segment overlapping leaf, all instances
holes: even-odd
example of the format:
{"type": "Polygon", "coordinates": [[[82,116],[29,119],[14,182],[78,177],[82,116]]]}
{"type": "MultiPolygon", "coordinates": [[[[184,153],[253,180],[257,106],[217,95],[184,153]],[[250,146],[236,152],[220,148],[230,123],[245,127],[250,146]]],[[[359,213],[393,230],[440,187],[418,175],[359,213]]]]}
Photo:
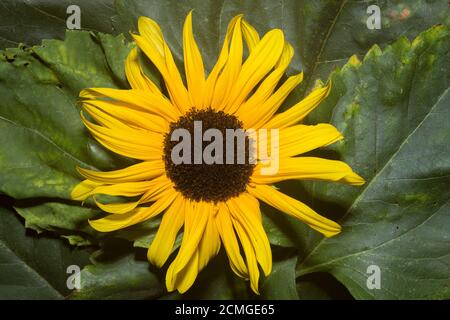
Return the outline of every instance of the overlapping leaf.
{"type": "Polygon", "coordinates": [[[0,208],[0,274],[0,299],[62,299],[72,291],[67,286],[67,279],[72,273],[67,273],[67,268],[73,264],[81,268],[88,263],[88,254],[70,246],[61,239],[55,239],[43,237],[38,237],[32,232],[28,233],[23,227],[22,223],[16,213],[6,208],[0,208]]]}
{"type": "Polygon", "coordinates": [[[108,33],[115,33],[114,24],[115,15],[114,0],[99,0],[95,1],[83,0],[72,1],[68,0],[49,1],[45,0],[2,0],[0,7],[1,24],[0,29],[0,49],[4,48],[15,47],[21,43],[30,46],[38,44],[44,39],[63,39],[65,33],[66,21],[74,11],[67,9],[74,4],[80,8],[80,27],[84,29],[108,33]]]}
{"type": "Polygon", "coordinates": [[[316,271],[330,271],[348,287],[353,295],[358,298],[448,298],[450,294],[448,286],[450,277],[449,268],[450,247],[448,229],[450,222],[449,207],[450,159],[448,154],[450,137],[450,129],[448,118],[450,114],[449,71],[450,27],[437,26],[422,34],[411,43],[404,38],[382,51],[375,46],[360,63],[355,57],[341,70],[332,75],[334,88],[330,96],[313,118],[329,118],[342,132],[347,139],[333,148],[336,154],[357,169],[368,181],[363,189],[350,188],[327,184],[309,184],[307,189],[312,198],[324,201],[319,205],[324,212],[334,212],[344,226],[342,234],[334,238],[313,240],[301,257],[298,267],[298,275],[316,271]],[[371,264],[381,268],[382,286],[380,290],[370,290],[366,285],[367,269],[371,264]]]}

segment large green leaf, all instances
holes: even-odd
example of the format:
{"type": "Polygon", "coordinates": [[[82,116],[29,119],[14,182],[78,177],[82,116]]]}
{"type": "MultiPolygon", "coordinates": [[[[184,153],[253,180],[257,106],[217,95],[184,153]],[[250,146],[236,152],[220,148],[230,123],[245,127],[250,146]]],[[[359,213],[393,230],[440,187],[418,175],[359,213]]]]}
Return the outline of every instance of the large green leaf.
{"type": "Polygon", "coordinates": [[[80,274],[81,288],[71,295],[71,299],[154,299],[160,297],[165,291],[156,272],[152,270],[142,251],[137,251],[122,242],[113,241],[108,243],[102,251],[97,252],[91,257],[93,264],[85,267],[80,274]]]}
{"type": "Polygon", "coordinates": [[[68,239],[71,244],[76,245],[88,245],[96,243],[100,235],[88,225],[88,219],[92,218],[99,214],[98,210],[86,207],[82,207],[77,204],[71,204],[59,202],[52,200],[45,199],[44,202],[35,202],[27,200],[23,201],[18,201],[14,208],[25,220],[25,227],[33,229],[38,232],[50,231],[60,235],[68,239]]]}
{"type": "Polygon", "coordinates": [[[299,299],[296,287],[295,274],[295,266],[297,262],[297,256],[289,257],[280,257],[274,256],[273,267],[271,274],[263,282],[261,290],[261,297],[265,299],[276,300],[295,300],[299,299]]]}
{"type": "MultiPolygon", "coordinates": [[[[72,204],[47,199],[43,199],[43,203],[31,201],[31,200],[17,201],[15,208],[20,215],[25,218],[25,226],[40,232],[47,231],[51,231],[60,235],[68,239],[71,244],[80,246],[94,244],[100,242],[106,238],[112,238],[125,239],[134,243],[134,247],[148,248],[158,229],[161,219],[158,217],[125,229],[109,233],[100,233],[91,228],[88,223],[88,219],[100,217],[100,210],[93,208],[80,206],[78,203],[72,204]]],[[[182,233],[180,233],[176,240],[173,250],[177,249],[181,243],[182,233]]]]}
{"type": "MultiPolygon", "coordinates": [[[[108,153],[90,138],[80,120],[77,99],[80,90],[87,87],[94,86],[116,87],[116,77],[111,73],[101,40],[97,40],[88,32],[68,32],[65,42],[52,40],[44,41],[43,45],[32,50],[12,49],[0,53],[0,94],[2,98],[0,105],[0,132],[1,146],[0,167],[2,171],[2,178],[0,182],[0,191],[18,199],[36,197],[46,197],[68,199],[71,188],[80,180],[75,170],[75,166],[109,168],[121,163],[117,158],[108,153]]],[[[117,41],[116,51],[127,51],[129,46],[117,41]]],[[[122,59],[111,63],[122,64],[122,59]]]]}
{"type": "Polygon", "coordinates": [[[450,246],[448,235],[448,227],[450,223],[449,204],[450,160],[448,156],[450,136],[450,127],[448,122],[450,99],[449,93],[450,75],[448,64],[450,44],[450,26],[430,28],[411,43],[404,37],[382,51],[377,47],[372,48],[362,63],[353,58],[343,69],[332,75],[334,87],[329,97],[314,117],[323,119],[327,117],[344,133],[345,140],[332,149],[366,178],[366,185],[359,189],[329,184],[309,184],[307,189],[323,212],[332,211],[339,216],[343,227],[342,235],[330,239],[316,238],[301,257],[298,267],[298,275],[319,271],[329,271],[347,286],[356,298],[450,298],[448,283],[450,278],[449,268],[450,246]],[[381,270],[381,290],[369,290],[366,285],[369,265],[378,265],[381,270]]]}
{"type": "Polygon", "coordinates": [[[18,217],[12,210],[0,207],[0,274],[0,299],[62,299],[70,293],[66,283],[68,277],[67,268],[72,265],[76,265],[81,268],[88,263],[88,253],[72,248],[62,240],[43,237],[37,237],[32,233],[26,231],[18,217]]]}
{"type": "Polygon", "coordinates": [[[301,61],[307,74],[306,81],[304,88],[309,90],[317,78],[326,79],[331,71],[337,66],[341,66],[354,54],[363,55],[375,44],[382,47],[394,41],[402,35],[410,39],[416,37],[419,33],[435,24],[449,22],[448,1],[443,0],[431,1],[422,0],[402,1],[344,1],[304,1],[301,12],[304,19],[300,19],[299,33],[301,61]],[[367,13],[367,8],[373,4],[379,6],[381,15],[381,29],[369,29],[366,24],[370,14],[367,13]]]}
{"type": "MultiPolygon", "coordinates": [[[[73,204],[69,201],[70,190],[81,180],[75,170],[76,166],[110,169],[131,164],[130,160],[117,157],[98,145],[88,134],[80,121],[78,101],[78,92],[85,87],[98,86],[115,87],[124,86],[123,61],[131,46],[124,42],[123,36],[115,37],[104,35],[94,36],[87,32],[68,32],[65,41],[47,40],[41,46],[31,49],[9,49],[0,53],[0,93],[2,97],[0,104],[0,167],[2,171],[0,182],[0,192],[18,199],[14,205],[20,214],[25,217],[27,225],[39,231],[59,229],[68,235],[91,230],[86,223],[86,219],[95,216],[96,211],[88,208],[81,208],[79,203],[73,204]]],[[[77,238],[71,238],[75,243],[77,238]]]]}
{"type": "Polygon", "coordinates": [[[34,45],[39,43],[44,39],[63,39],[66,27],[66,21],[70,14],[67,14],[67,8],[74,4],[80,7],[81,28],[84,29],[110,33],[114,33],[113,22],[115,13],[114,4],[114,0],[99,0],[95,1],[83,0],[72,1],[68,0],[49,1],[47,0],[2,0],[0,7],[1,28],[0,29],[0,48],[15,47],[20,43],[28,45],[34,45]]]}

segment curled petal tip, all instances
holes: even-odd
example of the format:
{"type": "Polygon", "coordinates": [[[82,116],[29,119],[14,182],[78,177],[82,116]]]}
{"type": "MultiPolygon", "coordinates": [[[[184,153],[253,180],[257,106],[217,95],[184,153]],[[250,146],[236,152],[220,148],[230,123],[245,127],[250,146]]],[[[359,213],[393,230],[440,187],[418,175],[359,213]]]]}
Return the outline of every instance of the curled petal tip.
{"type": "Polygon", "coordinates": [[[358,186],[365,184],[366,180],[354,172],[352,172],[347,178],[350,184],[358,186]]]}

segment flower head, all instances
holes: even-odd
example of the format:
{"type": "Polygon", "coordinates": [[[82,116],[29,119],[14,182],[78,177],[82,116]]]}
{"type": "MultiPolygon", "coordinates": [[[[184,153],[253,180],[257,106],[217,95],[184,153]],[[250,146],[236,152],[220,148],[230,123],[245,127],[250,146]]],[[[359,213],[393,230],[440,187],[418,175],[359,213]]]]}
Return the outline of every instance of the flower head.
{"type": "Polygon", "coordinates": [[[338,234],[341,229],[338,224],[320,215],[303,203],[278,191],[272,184],[289,179],[307,179],[326,180],[358,185],[365,182],[343,162],[299,155],[342,139],[342,135],[331,124],[310,125],[297,124],[326,97],[331,85],[316,88],[303,100],[281,113],[275,113],[288,95],[302,81],[303,73],[289,77],[284,83],[279,83],[293,56],[293,49],[279,29],[270,30],[261,38],[254,28],[239,15],[231,20],[216,64],[206,78],[201,55],[193,36],[191,12],[184,23],[183,38],[184,66],[187,86],[186,87],[157,23],[146,17],[139,18],[139,34],[132,34],[138,47],[131,50],[125,63],[125,70],[131,89],[91,88],[80,92],[85,113],[89,115],[90,120],[82,113],[82,120],[94,137],[105,147],[120,155],[140,160],[137,164],[116,171],[100,172],[79,168],[80,174],[87,178],[73,189],[71,198],[83,201],[89,197],[98,194],[133,197],[133,201],[122,203],[102,203],[96,200],[98,207],[110,215],[89,222],[98,231],[107,232],[125,228],[162,214],[161,224],[148,252],[148,261],[162,268],[172,251],[177,234],[183,230],[182,243],[166,274],[166,284],[169,291],[185,292],[194,282],[198,274],[218,252],[222,244],[227,254],[231,268],[238,276],[250,280],[251,288],[258,294],[259,267],[266,276],[271,273],[272,263],[271,248],[263,227],[259,201],[297,218],[328,237],[338,234]],[[164,80],[166,94],[147,76],[140,64],[138,50],[142,51],[158,69],[164,80]],[[254,146],[239,149],[237,141],[240,136],[244,146],[254,146]],[[244,43],[248,50],[248,54],[244,60],[244,43]]]}

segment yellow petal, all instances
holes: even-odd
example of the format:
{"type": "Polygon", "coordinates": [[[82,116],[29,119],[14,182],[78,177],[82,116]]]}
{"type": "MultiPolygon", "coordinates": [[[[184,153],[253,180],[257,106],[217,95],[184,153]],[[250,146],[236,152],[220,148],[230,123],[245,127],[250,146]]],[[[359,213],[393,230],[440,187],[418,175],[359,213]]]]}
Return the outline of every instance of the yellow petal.
{"type": "Polygon", "coordinates": [[[184,207],[185,207],[183,196],[179,195],[174,201],[164,214],[160,225],[155,237],[150,246],[147,255],[149,261],[158,267],[162,267],[170,255],[177,235],[184,223],[185,217],[184,207]]]}
{"type": "Polygon", "coordinates": [[[71,194],[71,199],[81,201],[83,201],[88,198],[91,194],[92,190],[101,185],[101,183],[96,182],[89,180],[84,180],[78,184],[72,189],[71,194]]]}
{"type": "Polygon", "coordinates": [[[267,33],[255,47],[243,65],[236,82],[233,82],[233,87],[226,99],[224,103],[224,111],[230,113],[236,112],[241,104],[247,97],[250,93],[276,64],[279,60],[284,47],[284,36],[282,31],[278,29],[273,29],[267,33]]]}
{"type": "Polygon", "coordinates": [[[244,38],[245,41],[250,52],[254,51],[253,50],[259,42],[260,38],[258,33],[254,27],[250,25],[247,21],[243,20],[242,21],[242,31],[244,38]]]}
{"type": "Polygon", "coordinates": [[[99,124],[102,126],[112,129],[113,128],[121,128],[126,130],[129,126],[99,109],[93,106],[89,103],[83,103],[82,107],[84,112],[85,110],[90,116],[92,118],[99,124]]]}
{"type": "Polygon", "coordinates": [[[303,72],[290,77],[269,97],[260,105],[252,102],[246,103],[245,106],[241,106],[237,112],[238,117],[244,124],[244,128],[250,128],[257,129],[262,127],[267,128],[265,125],[268,120],[270,120],[275,113],[291,92],[302,82],[303,78],[303,72]]]}
{"type": "Polygon", "coordinates": [[[220,205],[215,219],[218,231],[227,254],[232,270],[239,276],[243,278],[248,278],[249,276],[247,267],[241,255],[239,246],[233,226],[233,225],[227,205],[220,205]]]}
{"type": "Polygon", "coordinates": [[[175,261],[171,264],[167,272],[166,277],[166,284],[168,292],[174,291],[176,288],[180,294],[184,293],[191,287],[195,280],[198,274],[199,270],[198,266],[199,260],[199,254],[197,249],[192,255],[189,260],[185,267],[179,272],[175,273],[174,269],[175,267],[175,261]]]}
{"type": "Polygon", "coordinates": [[[77,198],[80,200],[83,200],[93,195],[99,194],[115,196],[125,196],[130,197],[142,195],[144,193],[145,193],[152,184],[151,182],[147,181],[141,181],[139,182],[132,182],[118,183],[111,185],[98,185],[87,192],[87,187],[85,192],[82,195],[81,192],[77,190],[76,192],[80,194],[77,198]]]}
{"type": "Polygon", "coordinates": [[[241,27],[241,17],[238,17],[235,25],[234,26],[229,52],[227,56],[227,60],[215,84],[214,91],[212,96],[211,107],[217,110],[222,110],[225,106],[224,102],[229,96],[232,89],[235,84],[241,70],[242,63],[243,47],[241,27]]]}
{"type": "Polygon", "coordinates": [[[150,92],[135,89],[127,90],[122,90],[107,88],[91,88],[80,91],[80,98],[90,100],[95,100],[105,98],[110,98],[128,105],[129,108],[133,108],[139,111],[149,112],[162,117],[170,121],[176,121],[181,114],[171,103],[171,102],[162,96],[156,95],[150,92]]]}
{"type": "Polygon", "coordinates": [[[194,38],[192,28],[192,11],[190,11],[185,20],[183,32],[183,43],[184,61],[188,90],[192,100],[195,106],[201,107],[203,98],[205,82],[204,69],[202,58],[194,38]]]}
{"type": "Polygon", "coordinates": [[[124,214],[129,212],[133,210],[139,205],[140,201],[125,203],[124,203],[102,204],[95,199],[95,201],[97,205],[102,211],[114,214],[124,214]]]}
{"type": "Polygon", "coordinates": [[[158,200],[149,207],[139,207],[128,213],[124,214],[117,215],[113,214],[97,220],[89,220],[90,225],[96,230],[102,232],[108,232],[117,230],[122,229],[127,227],[144,221],[156,216],[163,211],[172,203],[178,193],[173,190],[168,190],[165,195],[158,200]]]}
{"type": "Polygon", "coordinates": [[[205,229],[204,234],[200,241],[198,248],[199,258],[199,263],[198,267],[199,271],[203,269],[208,263],[211,259],[217,255],[220,249],[220,239],[219,235],[214,219],[213,215],[210,215],[207,223],[205,229]]]}
{"type": "Polygon", "coordinates": [[[237,220],[233,218],[233,224],[239,237],[241,245],[242,245],[246,258],[247,265],[249,273],[250,283],[251,288],[255,293],[259,295],[258,283],[259,279],[259,271],[256,257],[254,248],[251,243],[249,234],[247,234],[245,230],[242,226],[237,220]]]}
{"type": "Polygon", "coordinates": [[[209,218],[209,216],[213,214],[214,207],[212,204],[203,202],[193,203],[187,201],[187,205],[185,215],[185,224],[183,238],[178,254],[174,261],[175,265],[175,273],[180,272],[186,265],[191,257],[197,249],[199,243],[204,233],[205,228],[209,218]]]}
{"type": "Polygon", "coordinates": [[[114,152],[129,157],[142,160],[157,160],[162,158],[162,148],[164,137],[162,134],[154,132],[145,132],[131,129],[119,128],[111,129],[93,124],[89,121],[81,114],[82,121],[99,143],[114,152]]]}
{"type": "Polygon", "coordinates": [[[126,60],[125,67],[125,71],[127,79],[133,89],[135,89],[152,92],[154,94],[163,96],[160,90],[153,81],[146,76],[143,70],[139,61],[138,50],[137,48],[133,48],[130,52],[126,60]]]}
{"type": "Polygon", "coordinates": [[[278,173],[271,175],[263,175],[260,171],[260,167],[255,168],[255,171],[252,177],[252,181],[259,184],[270,184],[286,180],[294,179],[311,180],[333,181],[353,185],[363,185],[365,180],[358,175],[345,163],[341,161],[312,157],[295,157],[293,158],[284,158],[280,159],[278,173]]]}
{"type": "Polygon", "coordinates": [[[78,167],[77,169],[80,174],[84,177],[92,181],[99,183],[111,184],[125,182],[132,182],[145,180],[149,180],[161,175],[164,173],[165,166],[163,160],[155,160],[151,161],[146,161],[138,163],[122,169],[112,171],[104,172],[85,169],[78,167]]]}
{"type": "Polygon", "coordinates": [[[262,201],[279,210],[295,217],[304,222],[314,229],[329,237],[336,235],[341,232],[341,228],[337,223],[318,214],[310,208],[301,202],[278,191],[273,187],[266,185],[254,185],[248,186],[247,191],[262,201]]]}
{"type": "MultiPolygon", "coordinates": [[[[172,189],[173,185],[171,181],[164,175],[155,179],[148,181],[143,182],[146,188],[144,193],[138,201],[131,202],[125,203],[118,203],[104,204],[100,202],[95,199],[97,206],[102,210],[109,213],[118,214],[123,214],[128,212],[134,209],[141,204],[158,200],[168,189],[172,189]]],[[[98,188],[93,190],[95,192],[98,188]]]]}
{"type": "Polygon", "coordinates": [[[170,97],[172,101],[182,113],[188,111],[192,106],[187,90],[183,83],[180,73],[175,63],[171,52],[165,41],[160,28],[156,22],[146,17],[140,17],[138,21],[138,27],[140,35],[132,35],[136,43],[157,68],[163,77],[170,97]]]}
{"type": "Polygon", "coordinates": [[[316,125],[297,125],[279,130],[279,152],[281,157],[288,157],[308,152],[317,148],[329,145],[343,138],[342,134],[333,126],[329,124],[320,124],[316,125]]]}
{"type": "Polygon", "coordinates": [[[208,107],[213,106],[212,102],[214,95],[217,80],[223,69],[228,60],[229,54],[229,44],[232,38],[235,34],[235,27],[241,25],[242,15],[238,15],[233,18],[230,22],[228,26],[226,34],[222,48],[217,61],[215,65],[209,75],[206,81],[204,94],[203,105],[204,108],[208,107]]]}
{"type": "Polygon", "coordinates": [[[266,113],[266,111],[260,108],[268,98],[270,98],[278,83],[288,66],[293,56],[294,51],[291,45],[287,41],[284,45],[283,51],[275,69],[265,78],[248,100],[243,103],[239,108],[236,113],[239,117],[242,113],[244,115],[247,113],[252,113],[253,116],[257,116],[261,117],[261,114],[266,113]]]}
{"type": "MultiPolygon", "coordinates": [[[[137,110],[133,108],[128,104],[116,101],[92,100],[86,100],[82,102],[84,108],[88,107],[87,111],[91,114],[90,110],[96,109],[97,114],[102,112],[130,127],[140,129],[153,131],[163,133],[169,132],[169,122],[163,116],[137,110]]],[[[113,124],[109,125],[113,127],[113,124]]]]}
{"type": "MultiPolygon", "coordinates": [[[[166,284],[168,291],[172,291],[176,289],[181,293],[185,292],[193,283],[201,267],[204,266],[211,254],[216,250],[216,246],[212,245],[209,249],[212,249],[203,253],[203,259],[202,266],[200,266],[200,255],[199,251],[201,247],[199,245],[202,240],[207,224],[211,217],[215,212],[215,205],[204,202],[193,202],[186,199],[185,216],[185,222],[183,238],[179,252],[169,268],[166,275],[166,284]]],[[[205,241],[210,240],[205,238],[205,241]]]]}
{"type": "Polygon", "coordinates": [[[279,129],[287,127],[297,123],[305,117],[326,98],[330,91],[331,87],[331,81],[327,86],[320,88],[316,89],[310,93],[307,97],[292,107],[285,111],[276,115],[270,120],[265,124],[261,127],[268,128],[279,128],[279,129]]]}
{"type": "Polygon", "coordinates": [[[272,267],[272,256],[269,242],[262,225],[262,220],[258,200],[253,196],[247,193],[242,193],[242,194],[227,201],[227,205],[231,213],[233,218],[246,232],[253,247],[257,260],[261,266],[266,276],[270,274],[272,267]]]}

